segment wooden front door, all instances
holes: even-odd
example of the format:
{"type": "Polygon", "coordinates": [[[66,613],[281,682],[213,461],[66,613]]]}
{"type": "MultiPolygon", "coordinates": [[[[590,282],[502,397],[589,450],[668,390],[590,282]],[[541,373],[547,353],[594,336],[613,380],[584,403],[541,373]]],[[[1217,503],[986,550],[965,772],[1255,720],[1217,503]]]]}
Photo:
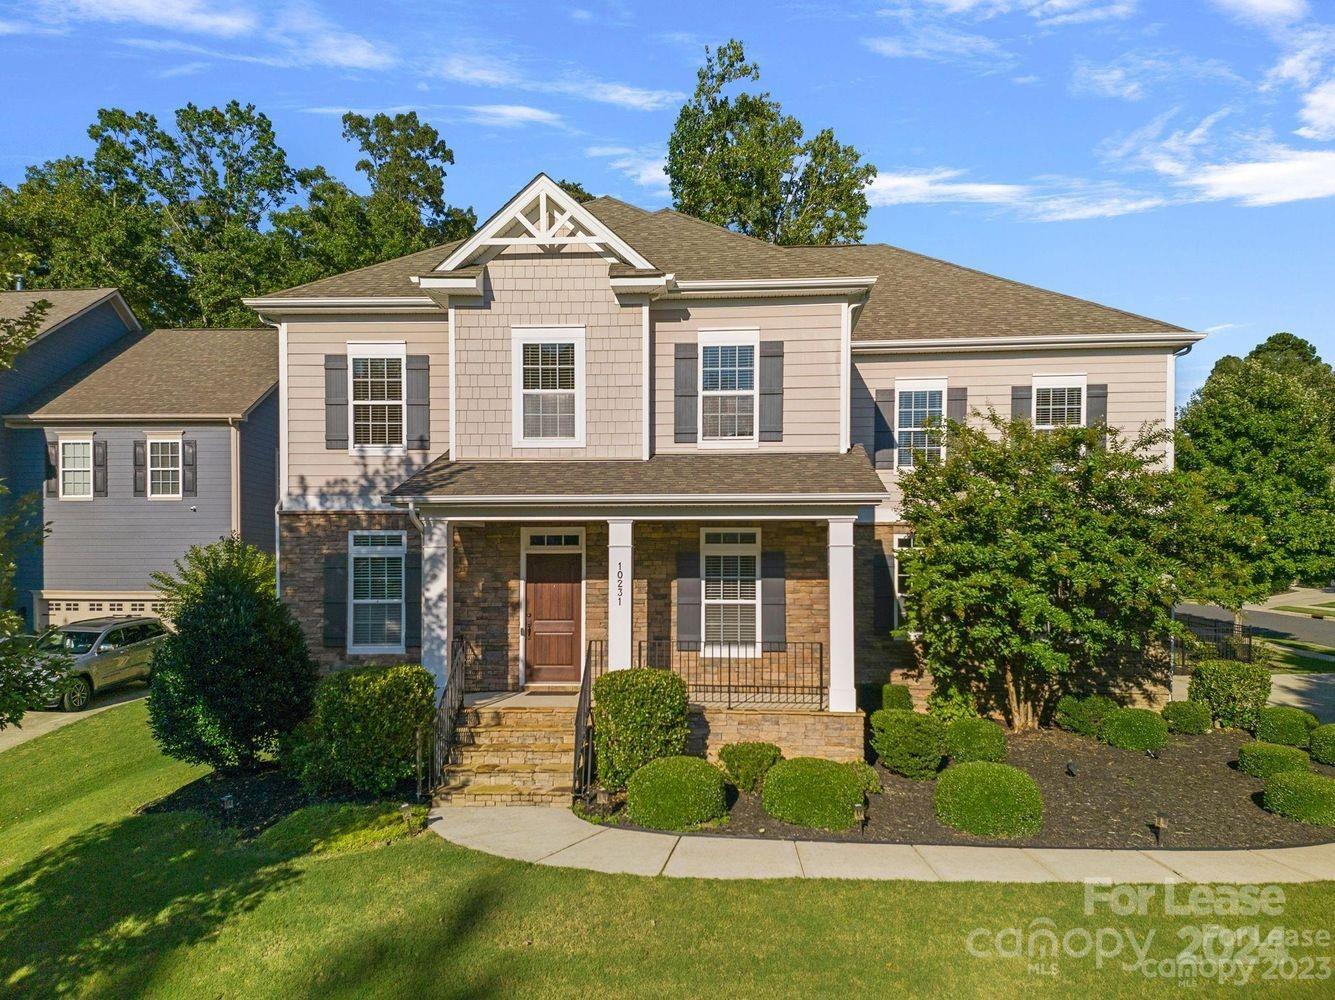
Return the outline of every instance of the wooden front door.
{"type": "Polygon", "coordinates": [[[582,558],[578,553],[559,554],[530,552],[527,557],[525,607],[525,676],[527,682],[577,682],[580,677],[580,643],[582,632],[581,584],[582,558]]]}

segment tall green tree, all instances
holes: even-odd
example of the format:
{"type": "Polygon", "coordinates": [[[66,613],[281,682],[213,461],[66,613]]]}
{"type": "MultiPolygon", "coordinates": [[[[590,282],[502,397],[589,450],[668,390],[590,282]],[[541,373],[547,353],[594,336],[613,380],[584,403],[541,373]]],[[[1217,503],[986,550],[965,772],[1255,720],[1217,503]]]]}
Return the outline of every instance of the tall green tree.
{"type": "Polygon", "coordinates": [[[583,204],[594,199],[595,196],[584,187],[580,182],[566,179],[562,179],[557,182],[559,187],[574,198],[577,203],[583,204]]]}
{"type": "Polygon", "coordinates": [[[759,66],[747,60],[741,41],[734,39],[712,50],[706,49],[705,63],[698,71],[695,92],[680,111],[668,143],[667,173],[676,210],[772,243],[789,245],[855,243],[863,236],[868,205],[865,190],[877,173],[853,146],[840,143],[828,127],[806,140],[803,125],[766,92],[728,91],[732,84],[760,79],[759,66]]]}
{"type": "Polygon", "coordinates": [[[1201,484],[1219,517],[1219,531],[1210,541],[1214,569],[1196,596],[1239,612],[1245,602],[1261,600],[1298,582],[1327,583],[1335,574],[1335,443],[1330,434],[1332,398],[1297,377],[1272,368],[1264,359],[1222,359],[1180,415],[1177,465],[1201,484]]]}
{"type": "MultiPolygon", "coordinates": [[[[1335,400],[1335,370],[1321,358],[1315,346],[1308,341],[1289,332],[1277,332],[1249,352],[1245,359],[1258,362],[1275,371],[1292,376],[1312,389],[1329,402],[1335,400]]],[[[1331,435],[1335,440],[1335,402],[1329,406],[1331,419],[1330,425],[1331,435]]]]}
{"type": "Polygon", "coordinates": [[[902,481],[904,518],[914,526],[914,548],[900,551],[907,579],[907,625],[936,684],[999,709],[1015,728],[1033,727],[1063,693],[1095,686],[1147,687],[1162,681],[1142,657],[1132,657],[1111,672],[1108,659],[1128,650],[1141,650],[1177,630],[1171,615],[1186,574],[1184,540],[1199,536],[1201,506],[1161,461],[1166,432],[1149,430],[1130,441],[1103,427],[1035,431],[1026,420],[1008,421],[990,412],[986,428],[949,424],[944,461],[919,463],[902,481]]]}

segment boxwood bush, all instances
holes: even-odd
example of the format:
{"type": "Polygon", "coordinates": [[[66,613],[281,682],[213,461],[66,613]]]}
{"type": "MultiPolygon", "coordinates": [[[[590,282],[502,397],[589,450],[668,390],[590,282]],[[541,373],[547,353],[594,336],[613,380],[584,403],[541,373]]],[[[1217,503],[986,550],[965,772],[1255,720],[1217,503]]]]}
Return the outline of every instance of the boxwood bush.
{"type": "Polygon", "coordinates": [[[322,680],[316,690],[313,709],[308,719],[298,727],[284,748],[286,766],[309,791],[318,794],[354,792],[384,796],[415,774],[418,731],[433,723],[435,686],[431,674],[418,664],[383,667],[375,666],[339,671],[322,680]]]}
{"type": "Polygon", "coordinates": [[[978,718],[961,718],[949,724],[945,732],[945,749],[953,764],[974,761],[985,761],[1004,763],[1007,757],[1005,733],[1001,726],[990,720],[978,718]]]}
{"type": "Polygon", "coordinates": [[[845,764],[858,778],[864,792],[868,795],[879,793],[883,790],[878,773],[873,766],[864,761],[854,761],[845,764]]]}
{"type": "Polygon", "coordinates": [[[884,709],[872,714],[871,720],[873,748],[882,764],[890,771],[917,780],[931,779],[939,771],[944,751],[945,728],[939,720],[930,715],[895,709],[884,709]]]}
{"type": "Polygon", "coordinates": [[[759,742],[741,742],[722,746],[719,751],[719,757],[728,778],[739,790],[753,793],[759,790],[766,774],[783,757],[779,747],[771,743],[759,742]]]}
{"type": "Polygon", "coordinates": [[[762,788],[762,806],[768,814],[778,820],[798,826],[834,830],[847,829],[854,821],[854,806],[863,801],[865,796],[865,775],[847,764],[816,758],[807,757],[781,761],[770,770],[762,788]]]}
{"type": "Polygon", "coordinates": [[[1309,762],[1307,753],[1295,747],[1259,741],[1254,741],[1241,745],[1238,750],[1239,768],[1242,772],[1261,779],[1266,779],[1274,774],[1286,771],[1308,771],[1309,762]]]}
{"type": "Polygon", "coordinates": [[[632,775],[651,760],[683,754],[688,736],[687,688],[681,677],[668,670],[633,668],[612,671],[598,678],[593,687],[593,716],[596,759],[599,779],[604,787],[615,790],[624,788],[632,775]]]}
{"type": "Polygon", "coordinates": [[[976,700],[970,692],[954,686],[939,685],[928,697],[926,703],[927,712],[937,718],[948,727],[955,720],[980,718],[976,700]]]}
{"type": "Polygon", "coordinates": [[[1310,734],[1310,750],[1312,759],[1320,763],[1328,765],[1335,765],[1335,723],[1328,723],[1313,729],[1310,734]]]}
{"type": "Polygon", "coordinates": [[[882,702],[880,707],[884,709],[892,709],[913,710],[913,700],[910,688],[906,685],[898,683],[887,683],[882,686],[882,702]]]}
{"type": "Polygon", "coordinates": [[[1168,702],[1162,709],[1161,713],[1170,733],[1190,735],[1200,735],[1210,731],[1212,723],[1210,707],[1201,702],[1184,700],[1168,702]]]}
{"type": "Polygon", "coordinates": [[[1310,734],[1319,724],[1319,720],[1311,712],[1295,707],[1277,706],[1262,709],[1259,714],[1257,727],[1255,733],[1257,740],[1293,747],[1307,748],[1310,744],[1310,734]]]}
{"type": "Polygon", "coordinates": [[[1313,825],[1335,826],[1335,778],[1311,772],[1288,771],[1276,774],[1267,780],[1263,795],[1263,803],[1266,809],[1279,815],[1313,825]]]}
{"type": "Polygon", "coordinates": [[[1006,764],[984,761],[974,761],[949,767],[938,778],[935,790],[935,813],[941,822],[955,829],[982,836],[1009,838],[1031,836],[1041,830],[1043,819],[1043,803],[1038,784],[1026,772],[1006,764]]]}
{"type": "Polygon", "coordinates": [[[726,792],[723,774],[717,767],[700,758],[685,756],[669,756],[653,760],[636,770],[627,784],[626,813],[633,822],[646,827],[677,831],[688,830],[723,818],[726,814],[726,792]]]}
{"type": "Polygon", "coordinates": [[[1209,706],[1214,721],[1226,728],[1254,730],[1270,695],[1271,679],[1269,671],[1260,664],[1226,660],[1206,660],[1195,664],[1188,686],[1189,700],[1202,702],[1209,706]]]}
{"type": "Polygon", "coordinates": [[[1053,720],[1061,729],[1092,738],[1097,737],[1104,718],[1118,707],[1115,701],[1105,696],[1096,694],[1083,697],[1069,694],[1062,697],[1057,703],[1053,720]]]}
{"type": "Polygon", "coordinates": [[[1168,725],[1162,716],[1150,710],[1138,708],[1117,708],[1105,717],[1099,732],[1099,738],[1110,745],[1124,749],[1136,751],[1157,751],[1167,744],[1168,725]]]}

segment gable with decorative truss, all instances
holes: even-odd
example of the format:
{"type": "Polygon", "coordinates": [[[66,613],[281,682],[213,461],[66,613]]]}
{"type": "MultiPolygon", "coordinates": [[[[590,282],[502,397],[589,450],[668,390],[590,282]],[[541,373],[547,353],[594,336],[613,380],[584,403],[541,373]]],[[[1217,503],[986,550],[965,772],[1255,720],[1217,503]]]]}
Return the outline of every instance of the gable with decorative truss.
{"type": "Polygon", "coordinates": [[[569,246],[583,246],[617,259],[637,269],[652,270],[654,266],[581,205],[545,174],[539,174],[437,267],[437,271],[453,271],[485,259],[509,247],[531,247],[539,249],[557,249],[569,246]]]}

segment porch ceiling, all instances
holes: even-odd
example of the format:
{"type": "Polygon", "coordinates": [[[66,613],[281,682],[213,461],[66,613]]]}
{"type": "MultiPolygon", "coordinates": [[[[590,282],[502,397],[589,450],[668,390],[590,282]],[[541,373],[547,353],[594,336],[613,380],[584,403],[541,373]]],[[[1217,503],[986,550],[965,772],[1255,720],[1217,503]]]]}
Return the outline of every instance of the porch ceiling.
{"type": "Polygon", "coordinates": [[[446,453],[386,495],[389,502],[435,504],[697,504],[743,502],[773,504],[836,503],[877,503],[886,496],[885,488],[860,444],[846,453],[750,453],[726,452],[656,455],[647,460],[565,461],[452,461],[446,453]]]}

